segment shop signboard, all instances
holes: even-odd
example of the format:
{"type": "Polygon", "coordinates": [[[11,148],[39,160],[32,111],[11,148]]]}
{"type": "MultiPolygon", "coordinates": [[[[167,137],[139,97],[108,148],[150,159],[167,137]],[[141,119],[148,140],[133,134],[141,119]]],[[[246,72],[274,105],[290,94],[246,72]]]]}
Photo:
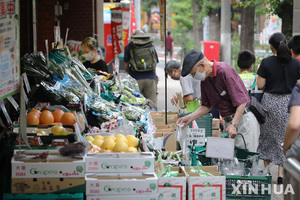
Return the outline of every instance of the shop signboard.
{"type": "Polygon", "coordinates": [[[0,99],[3,99],[15,93],[19,92],[20,78],[20,69],[19,46],[19,0],[11,1],[13,0],[0,0],[0,99]]]}
{"type": "Polygon", "coordinates": [[[111,27],[112,33],[111,31],[112,36],[113,56],[114,57],[121,53],[122,51],[123,44],[122,37],[122,10],[120,6],[112,9],[111,10],[111,27]]]}

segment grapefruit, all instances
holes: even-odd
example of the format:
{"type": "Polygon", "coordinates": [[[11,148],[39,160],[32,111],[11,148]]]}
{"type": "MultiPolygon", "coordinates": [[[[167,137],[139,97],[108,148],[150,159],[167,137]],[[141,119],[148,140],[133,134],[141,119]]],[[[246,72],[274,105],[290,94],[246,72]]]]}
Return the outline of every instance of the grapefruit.
{"type": "Polygon", "coordinates": [[[52,114],[49,110],[45,110],[41,112],[40,117],[40,124],[47,125],[48,125],[54,122],[54,118],[52,114]]]}
{"type": "Polygon", "coordinates": [[[28,113],[27,116],[27,124],[30,125],[39,125],[40,121],[38,115],[37,115],[34,113],[28,113]]]}
{"type": "Polygon", "coordinates": [[[54,122],[61,122],[61,118],[64,114],[64,111],[60,110],[54,110],[52,113],[54,118],[54,122]]]}
{"type": "Polygon", "coordinates": [[[72,124],[76,123],[76,118],[74,114],[70,112],[67,112],[63,114],[61,118],[61,121],[63,125],[74,125],[72,124]]]}

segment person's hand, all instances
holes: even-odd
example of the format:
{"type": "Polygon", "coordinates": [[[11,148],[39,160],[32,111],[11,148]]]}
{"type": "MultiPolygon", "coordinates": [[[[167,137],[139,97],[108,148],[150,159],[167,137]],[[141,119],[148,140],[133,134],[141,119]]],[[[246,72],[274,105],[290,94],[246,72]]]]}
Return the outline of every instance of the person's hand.
{"type": "Polygon", "coordinates": [[[220,115],[219,114],[220,124],[220,125],[224,126],[224,120],[222,116],[220,115]]]}
{"type": "Polygon", "coordinates": [[[231,124],[229,124],[229,125],[226,129],[225,131],[228,133],[229,137],[230,138],[234,138],[236,136],[237,132],[237,130],[235,126],[231,124]]]}
{"type": "Polygon", "coordinates": [[[170,100],[172,104],[173,105],[178,104],[178,99],[176,95],[173,95],[173,98],[171,99],[170,100]]]}
{"type": "Polygon", "coordinates": [[[176,123],[176,125],[181,127],[184,128],[185,127],[192,122],[192,117],[189,115],[187,115],[187,116],[179,118],[176,123]]]}

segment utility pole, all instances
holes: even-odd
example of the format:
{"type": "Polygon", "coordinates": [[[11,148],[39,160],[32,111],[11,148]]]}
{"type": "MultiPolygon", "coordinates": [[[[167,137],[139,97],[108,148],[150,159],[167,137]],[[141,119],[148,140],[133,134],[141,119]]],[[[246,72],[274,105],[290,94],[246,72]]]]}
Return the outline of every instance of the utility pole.
{"type": "Polygon", "coordinates": [[[230,0],[222,0],[221,3],[221,61],[223,61],[231,65],[231,4],[230,0]]]}
{"type": "Polygon", "coordinates": [[[141,15],[140,2],[141,4],[140,0],[135,0],[134,2],[135,10],[135,14],[137,26],[137,30],[140,30],[141,28],[141,15]]]}
{"type": "Polygon", "coordinates": [[[300,14],[300,1],[298,0],[294,0],[293,9],[293,35],[300,35],[300,20],[299,22],[300,14]]]}

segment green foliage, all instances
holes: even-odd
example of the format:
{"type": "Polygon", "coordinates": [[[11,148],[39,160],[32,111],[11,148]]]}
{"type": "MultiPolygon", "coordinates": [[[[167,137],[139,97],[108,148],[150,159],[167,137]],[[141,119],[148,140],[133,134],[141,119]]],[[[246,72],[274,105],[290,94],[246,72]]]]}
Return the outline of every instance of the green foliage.
{"type": "Polygon", "coordinates": [[[179,51],[177,55],[180,55],[182,61],[187,52],[194,48],[194,41],[193,36],[191,32],[191,30],[185,29],[183,29],[179,27],[174,27],[176,28],[172,30],[173,34],[172,34],[174,38],[174,41],[181,46],[181,50],[179,51]]]}
{"type": "Polygon", "coordinates": [[[203,5],[201,10],[199,14],[199,20],[203,20],[201,19],[203,18],[210,15],[211,14],[216,13],[219,7],[220,7],[220,3],[213,2],[209,0],[196,0],[196,2],[197,2],[201,5],[203,5]]]}
{"type": "Polygon", "coordinates": [[[150,13],[151,7],[153,6],[157,6],[159,5],[159,1],[157,0],[142,0],[141,5],[142,3],[142,11],[147,11],[145,12],[150,13]]]}
{"type": "Polygon", "coordinates": [[[256,13],[264,15],[267,14],[271,14],[279,15],[283,12],[282,7],[282,5],[286,3],[290,5],[293,5],[293,0],[245,0],[237,4],[237,6],[242,7],[254,6],[257,5],[255,11],[256,9],[256,13]]]}

